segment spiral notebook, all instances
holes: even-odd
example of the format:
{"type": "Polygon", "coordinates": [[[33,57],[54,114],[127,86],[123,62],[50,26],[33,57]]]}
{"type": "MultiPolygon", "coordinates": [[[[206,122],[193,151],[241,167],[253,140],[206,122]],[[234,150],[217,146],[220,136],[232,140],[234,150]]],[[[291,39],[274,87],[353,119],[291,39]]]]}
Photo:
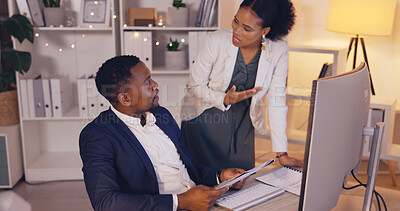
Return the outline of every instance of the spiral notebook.
{"type": "Polygon", "coordinates": [[[302,173],[301,171],[294,168],[288,167],[281,167],[276,170],[270,173],[256,178],[259,181],[276,187],[281,188],[289,192],[293,193],[297,195],[300,195],[301,186],[302,178],[302,173]]]}

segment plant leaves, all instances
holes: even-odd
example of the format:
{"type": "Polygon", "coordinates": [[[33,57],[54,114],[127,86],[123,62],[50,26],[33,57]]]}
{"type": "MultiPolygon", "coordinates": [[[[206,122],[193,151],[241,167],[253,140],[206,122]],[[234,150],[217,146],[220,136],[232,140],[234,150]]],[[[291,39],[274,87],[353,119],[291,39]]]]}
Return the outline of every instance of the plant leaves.
{"type": "Polygon", "coordinates": [[[33,43],[34,38],[32,25],[26,17],[22,15],[18,14],[14,14],[13,16],[8,19],[4,22],[4,26],[8,33],[17,38],[20,43],[22,43],[24,39],[26,39],[33,43]]]}
{"type": "Polygon", "coordinates": [[[1,54],[2,54],[3,62],[6,61],[14,70],[19,72],[22,74],[28,71],[31,65],[31,60],[32,62],[31,55],[29,52],[17,51],[13,49],[7,48],[3,48],[1,54]]]}

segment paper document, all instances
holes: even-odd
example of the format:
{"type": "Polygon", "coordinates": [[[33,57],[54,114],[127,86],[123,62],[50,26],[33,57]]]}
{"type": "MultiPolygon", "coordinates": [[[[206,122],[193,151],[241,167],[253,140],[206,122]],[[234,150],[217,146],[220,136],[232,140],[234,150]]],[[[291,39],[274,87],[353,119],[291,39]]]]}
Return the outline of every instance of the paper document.
{"type": "Polygon", "coordinates": [[[227,180],[221,183],[217,186],[216,185],[216,189],[220,189],[234,184],[239,181],[248,177],[255,173],[261,169],[271,164],[275,161],[274,159],[270,159],[262,164],[251,169],[234,178],[227,180]]]}
{"type": "Polygon", "coordinates": [[[276,187],[281,188],[289,192],[293,193],[297,195],[300,195],[301,186],[302,178],[302,172],[296,169],[295,169],[288,167],[282,167],[270,173],[260,177],[255,178],[264,183],[269,184],[276,187]]]}

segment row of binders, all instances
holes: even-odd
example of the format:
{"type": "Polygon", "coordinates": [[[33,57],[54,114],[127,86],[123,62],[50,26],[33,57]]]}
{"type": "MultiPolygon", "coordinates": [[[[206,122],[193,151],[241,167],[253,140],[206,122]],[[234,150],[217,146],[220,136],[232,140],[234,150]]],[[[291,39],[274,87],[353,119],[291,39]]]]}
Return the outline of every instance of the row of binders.
{"type": "Polygon", "coordinates": [[[215,8],[217,0],[201,0],[200,7],[198,13],[196,25],[198,27],[208,27],[212,26],[213,22],[213,16],[214,18],[216,8],[215,8]]]}
{"type": "MultiPolygon", "coordinates": [[[[67,76],[57,76],[49,78],[44,78],[40,75],[33,78],[25,78],[19,80],[20,88],[20,94],[22,114],[23,118],[35,118],[42,117],[49,118],[53,117],[58,118],[68,116],[76,116],[76,114],[68,115],[73,105],[72,89],[71,84],[67,76]]],[[[85,78],[77,79],[77,91],[79,111],[79,117],[96,117],[100,112],[109,108],[110,104],[97,90],[94,77],[85,78]]]]}
{"type": "Polygon", "coordinates": [[[100,112],[108,109],[110,105],[109,101],[98,92],[97,89],[95,82],[95,77],[91,76],[87,78],[84,77],[77,79],[77,85],[78,101],[79,113],[80,117],[93,117],[97,116],[100,112]]]}
{"type": "Polygon", "coordinates": [[[70,110],[72,95],[68,79],[66,76],[57,76],[50,78],[44,78],[40,75],[34,78],[22,79],[19,80],[20,88],[21,104],[22,114],[24,118],[47,117],[60,117],[65,116],[66,112],[70,110]]]}

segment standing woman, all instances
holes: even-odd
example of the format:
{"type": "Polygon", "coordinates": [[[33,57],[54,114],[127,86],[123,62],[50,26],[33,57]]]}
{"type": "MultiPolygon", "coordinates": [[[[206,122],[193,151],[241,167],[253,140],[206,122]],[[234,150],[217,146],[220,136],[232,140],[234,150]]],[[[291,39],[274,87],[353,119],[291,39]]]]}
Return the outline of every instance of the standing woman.
{"type": "Polygon", "coordinates": [[[255,166],[255,153],[254,144],[255,129],[262,134],[266,134],[265,107],[262,100],[263,96],[267,94],[267,104],[272,143],[272,150],[282,165],[291,166],[303,166],[301,161],[288,156],[287,152],[286,121],[287,109],[286,102],[286,84],[288,64],[288,45],[285,38],[294,24],[294,9],[290,0],[243,0],[232,22],[232,29],[218,31],[210,35],[196,60],[186,86],[187,92],[183,99],[181,115],[182,121],[181,128],[188,148],[192,155],[202,164],[214,167],[222,168],[237,167],[249,169],[255,166]]]}

